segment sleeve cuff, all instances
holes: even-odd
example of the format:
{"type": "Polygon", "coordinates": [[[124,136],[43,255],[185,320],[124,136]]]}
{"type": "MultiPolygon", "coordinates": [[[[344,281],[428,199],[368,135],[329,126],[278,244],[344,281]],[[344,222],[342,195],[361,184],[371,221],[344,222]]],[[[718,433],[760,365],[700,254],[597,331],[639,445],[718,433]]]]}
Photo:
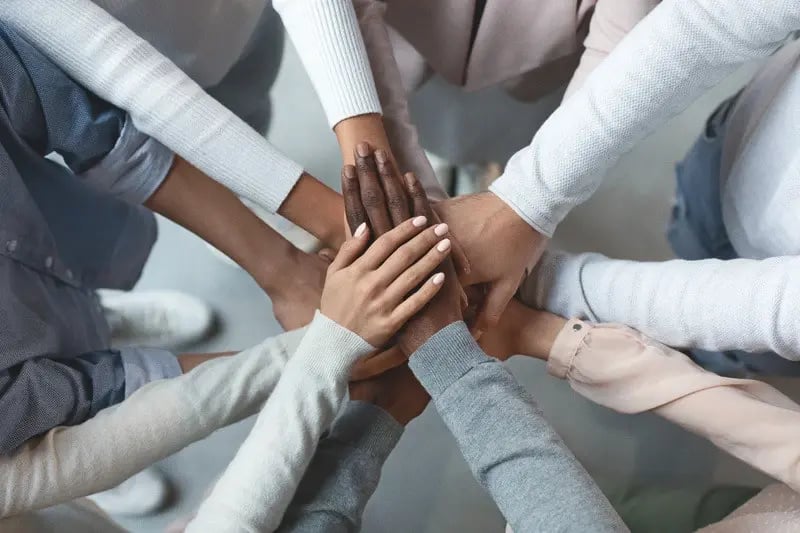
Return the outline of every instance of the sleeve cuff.
{"type": "Polygon", "coordinates": [[[382,112],[363,39],[351,0],[275,0],[274,6],[281,16],[287,30],[315,87],[331,127],[343,120],[355,116],[382,112]]]}
{"type": "Polygon", "coordinates": [[[493,360],[487,356],[474,340],[464,322],[456,322],[444,328],[432,337],[415,352],[409,360],[409,366],[417,378],[431,396],[435,399],[444,392],[448,387],[459,379],[475,366],[493,360]]]}
{"type": "Polygon", "coordinates": [[[350,401],[346,406],[342,414],[333,426],[330,432],[330,437],[342,442],[350,443],[356,448],[365,450],[376,456],[387,457],[396,446],[404,431],[404,427],[388,413],[376,405],[361,401],[350,401]]]}
{"type": "Polygon", "coordinates": [[[525,193],[516,179],[510,175],[507,168],[506,173],[496,180],[490,185],[489,190],[501,199],[536,231],[548,238],[552,238],[557,226],[546,217],[540,213],[528,202],[521,196],[525,193]]]}
{"type": "Polygon", "coordinates": [[[141,387],[153,381],[174,378],[183,374],[177,358],[173,353],[160,349],[132,347],[119,350],[123,365],[125,380],[125,398],[128,398],[141,387]]]}
{"type": "Polygon", "coordinates": [[[324,373],[347,374],[357,361],[376,349],[355,333],[345,328],[323,314],[318,310],[303,339],[298,352],[306,355],[312,359],[308,364],[308,369],[320,371],[324,373]]]}
{"type": "Polygon", "coordinates": [[[548,372],[553,376],[562,379],[566,379],[573,365],[574,358],[576,357],[585,337],[589,334],[593,326],[580,320],[573,319],[566,323],[559,333],[550,351],[547,366],[548,372]]]}
{"type": "Polygon", "coordinates": [[[139,131],[135,126],[130,116],[127,117],[116,146],[96,165],[79,176],[85,182],[96,189],[104,191],[133,204],[142,204],[156,191],[168,174],[173,164],[174,154],[170,150],[153,138],[139,131]]]}

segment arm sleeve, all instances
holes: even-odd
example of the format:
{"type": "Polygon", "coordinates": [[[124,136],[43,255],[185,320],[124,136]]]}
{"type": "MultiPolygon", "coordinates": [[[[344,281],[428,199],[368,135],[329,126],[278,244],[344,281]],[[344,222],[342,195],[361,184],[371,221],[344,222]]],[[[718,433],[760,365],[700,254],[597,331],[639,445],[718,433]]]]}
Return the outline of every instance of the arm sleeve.
{"type": "Polygon", "coordinates": [[[47,0],[5,0],[0,5],[0,19],[44,53],[71,77],[101,98],[128,112],[135,127],[141,132],[156,139],[165,146],[237,194],[273,212],[277,211],[302,174],[302,167],[282,154],[258,133],[209,95],[174,64],[123,24],[89,0],[65,0],[54,3],[47,0]]]}
{"type": "Polygon", "coordinates": [[[411,120],[405,87],[395,58],[392,44],[385,20],[385,5],[375,0],[354,0],[355,6],[383,112],[383,123],[394,155],[402,173],[414,172],[424,187],[430,200],[437,201],[447,198],[447,194],[438,180],[430,163],[420,144],[417,130],[411,120]]]}
{"type": "Polygon", "coordinates": [[[362,516],[369,500],[377,488],[383,466],[402,435],[404,428],[387,413],[373,404],[353,401],[349,403],[328,434],[320,443],[316,453],[288,509],[278,532],[295,532],[322,531],[333,533],[355,533],[360,531],[362,516]]]}
{"type": "Polygon", "coordinates": [[[545,419],[531,397],[502,364],[486,355],[474,341],[464,323],[458,322],[447,327],[432,337],[410,358],[409,366],[431,396],[438,411],[456,440],[476,479],[491,495],[514,531],[563,531],[567,523],[570,531],[617,532],[628,530],[598,487],[545,419]]]}
{"type": "Polygon", "coordinates": [[[273,6],[280,15],[320,99],[331,127],[344,119],[363,114],[382,113],[364,43],[359,27],[352,0],[273,0],[273,6]]]}
{"type": "Polygon", "coordinates": [[[567,89],[565,97],[569,97],[582,86],[588,77],[625,36],[654,8],[659,4],[660,0],[617,0],[613,2],[602,1],[596,3],[590,23],[589,32],[584,42],[584,51],[581,57],[579,65],[574,74],[567,89]]]}
{"type": "Polygon", "coordinates": [[[751,380],[726,378],[701,369],[683,354],[653,341],[639,333],[621,326],[605,325],[594,326],[573,320],[564,327],[553,346],[548,363],[549,373],[568,380],[573,389],[583,396],[599,404],[624,413],[653,412],[712,442],[735,457],[787,484],[795,490],[800,489],[800,406],[766,383],[751,380]]]}
{"type": "Polygon", "coordinates": [[[736,349],[755,353],[771,351],[791,360],[800,360],[800,329],[795,318],[795,304],[800,296],[800,282],[796,275],[800,262],[800,257],[787,256],[756,260],[751,259],[648,262],[609,259],[597,254],[572,255],[549,251],[543,261],[524,283],[521,292],[522,300],[529,305],[566,317],[625,324],[660,342],[673,346],[717,351],[736,349]]]}
{"type": "Polygon", "coordinates": [[[120,352],[108,351],[87,353],[74,358],[61,358],[41,357],[25,361],[0,373],[0,411],[3,415],[2,431],[0,431],[0,456],[11,453],[28,440],[57,426],[70,426],[79,424],[94,416],[102,409],[120,402],[125,398],[125,372],[120,352]]]}
{"type": "Polygon", "coordinates": [[[317,312],[295,355],[285,369],[277,386],[261,412],[251,432],[187,528],[188,533],[256,531],[274,531],[278,526],[313,456],[322,433],[329,429],[345,395],[351,367],[360,358],[375,349],[357,335],[317,312]]]}
{"type": "Polygon", "coordinates": [[[235,356],[213,360],[178,378],[152,382],[142,387],[123,403],[105,409],[79,426],[53,428],[40,438],[29,440],[12,455],[0,457],[0,518],[55,505],[111,488],[143,469],[224,427],[256,413],[270,395],[287,361],[298,345],[305,331],[297,330],[268,340],[235,356]]]}
{"type": "Polygon", "coordinates": [[[172,164],[172,153],[162,145],[138,131],[124,111],[97,97],[80,86],[36,48],[14,32],[0,29],[3,63],[1,68],[4,107],[17,132],[32,147],[44,156],[53,152],[59,154],[74,173],[95,188],[134,203],[142,203],[160,185],[172,164]]]}
{"type": "Polygon", "coordinates": [[[634,28],[594,71],[582,88],[560,106],[536,134],[531,144],[510,158],[504,174],[490,188],[536,230],[551,237],[557,225],[572,208],[588,199],[597,189],[606,171],[638,142],[685,108],[707,90],[748,60],[767,56],[776,50],[794,30],[800,28],[800,4],[790,0],[771,2],[747,0],[665,0],[634,28]]]}

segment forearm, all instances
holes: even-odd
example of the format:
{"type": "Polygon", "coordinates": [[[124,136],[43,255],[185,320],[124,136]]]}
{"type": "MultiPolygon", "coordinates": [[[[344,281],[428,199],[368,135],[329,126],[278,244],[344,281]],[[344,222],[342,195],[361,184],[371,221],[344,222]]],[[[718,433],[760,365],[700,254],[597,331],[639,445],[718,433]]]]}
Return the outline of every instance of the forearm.
{"type": "Polygon", "coordinates": [[[45,0],[9,0],[0,4],[0,17],[13,29],[38,48],[79,83],[103,99],[128,112],[139,130],[155,139],[237,194],[275,213],[301,176],[302,168],[279,152],[260,135],[209,95],[156,49],[90,0],[65,0],[54,4],[45,0]]]}
{"type": "Polygon", "coordinates": [[[360,530],[363,512],[379,481],[383,465],[403,434],[403,426],[380,408],[369,403],[351,401],[334,424],[329,434],[320,442],[315,455],[294,497],[278,530],[284,532],[298,531],[355,532],[360,530]]]}
{"type": "Polygon", "coordinates": [[[274,531],[278,526],[312,458],[322,433],[328,429],[344,397],[350,370],[354,362],[375,349],[360,338],[318,312],[276,388],[259,415],[255,425],[209,496],[203,503],[187,531],[274,531]]]}
{"type": "Polygon", "coordinates": [[[710,440],[719,447],[743,461],[787,484],[796,490],[800,487],[800,472],[797,467],[800,454],[800,406],[769,385],[759,381],[725,378],[701,369],[683,354],[653,341],[634,331],[620,326],[598,325],[572,321],[561,332],[551,352],[548,367],[551,374],[568,380],[573,389],[583,396],[599,404],[624,413],[637,413],[652,411],[692,432],[710,440]]]}
{"type": "Polygon", "coordinates": [[[593,481],[547,422],[527,392],[500,363],[486,356],[474,342],[463,323],[455,323],[439,332],[411,357],[409,364],[417,377],[432,397],[438,411],[455,438],[476,479],[489,491],[511,527],[516,531],[546,531],[563,528],[568,523],[570,531],[627,531],[624,525],[593,481]]]}
{"type": "Polygon", "coordinates": [[[673,346],[711,350],[737,349],[756,353],[770,351],[792,360],[800,358],[800,331],[794,319],[793,304],[800,296],[800,283],[794,273],[800,265],[799,257],[778,257],[761,260],[740,259],[725,261],[714,260],[688,261],[679,260],[651,263],[609,259],[597,254],[571,255],[559,252],[549,252],[531,276],[523,284],[520,295],[527,305],[568,317],[625,324],[660,342],[673,346]]]}
{"type": "Polygon", "coordinates": [[[665,0],[630,33],[596,69],[579,91],[560,106],[537,133],[530,145],[511,158],[502,177],[490,188],[533,227],[546,236],[551,236],[557,225],[572,208],[588,199],[597,189],[606,171],[637,143],[746,61],[771,55],[800,24],[800,10],[794,2],[787,1],[768,3],[745,0],[665,0]]]}
{"type": "Polygon", "coordinates": [[[256,413],[269,396],[290,356],[296,348],[303,334],[301,330],[275,337],[235,356],[217,359],[201,366],[179,378],[157,381],[143,387],[122,403],[104,410],[80,425],[55,428],[40,438],[30,440],[12,455],[0,458],[0,518],[71,500],[113,487],[137,472],[223,427],[256,413]]]}
{"type": "Polygon", "coordinates": [[[241,266],[268,292],[281,285],[281,276],[291,275],[291,265],[296,249],[286,240],[261,220],[228,189],[210,178],[181,158],[176,158],[174,164],[165,180],[145,203],[147,207],[186,228],[227,255],[241,266]]]}
{"type": "MultiPolygon", "coordinates": [[[[393,48],[384,16],[385,5],[377,0],[355,0],[354,5],[365,44],[383,113],[382,125],[391,148],[383,147],[394,156],[400,173],[414,172],[424,187],[430,200],[441,200],[447,197],[445,190],[438,181],[431,165],[419,141],[417,130],[411,120],[404,83],[396,61],[393,48]]],[[[357,140],[358,136],[357,132],[352,137],[357,140]]]]}

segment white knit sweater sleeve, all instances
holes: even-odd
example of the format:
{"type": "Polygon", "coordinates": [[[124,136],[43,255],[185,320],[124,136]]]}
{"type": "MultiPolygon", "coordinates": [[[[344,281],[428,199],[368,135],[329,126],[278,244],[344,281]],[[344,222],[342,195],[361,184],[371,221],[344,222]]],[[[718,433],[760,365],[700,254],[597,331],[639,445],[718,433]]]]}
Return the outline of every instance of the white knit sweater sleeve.
{"type": "Polygon", "coordinates": [[[121,404],[101,411],[97,416],[77,426],[55,428],[39,438],[30,441],[12,455],[0,457],[0,518],[55,505],[111,488],[137,472],[226,426],[258,412],[273,390],[289,357],[293,354],[304,334],[303,329],[267,340],[234,356],[213,360],[178,378],[153,382],[141,388],[121,404]]]}
{"type": "Polygon", "coordinates": [[[261,412],[251,432],[187,529],[188,533],[260,531],[274,531],[279,525],[315,452],[319,439],[332,423],[345,396],[351,368],[356,361],[374,350],[366,341],[318,312],[294,356],[286,367],[277,386],[261,412]]]}
{"type": "Polygon", "coordinates": [[[273,6],[279,14],[315,88],[331,127],[347,118],[359,115],[382,112],[368,58],[352,0],[273,0],[273,6]]]}
{"type": "Polygon", "coordinates": [[[89,0],[3,0],[0,4],[0,19],[38,48],[77,81],[102,98],[127,111],[140,131],[152,137],[236,193],[273,212],[277,211],[302,173],[302,168],[271,145],[259,134],[210,96],[173,63],[123,24],[89,0]]]}
{"type": "Polygon", "coordinates": [[[705,91],[748,60],[768,55],[777,49],[791,32],[800,28],[800,3],[795,0],[665,0],[633,30],[595,70],[582,88],[564,102],[536,134],[531,144],[512,157],[503,176],[490,188],[533,227],[545,235],[551,236],[557,225],[572,208],[589,198],[596,190],[605,172],[639,141],[686,107],[705,91]]]}
{"type": "Polygon", "coordinates": [[[800,360],[800,326],[796,314],[796,302],[800,301],[800,257],[788,256],[761,260],[739,259],[724,261],[719,260],[644,262],[610,259],[598,254],[571,255],[559,252],[547,252],[532,275],[523,284],[520,293],[524,303],[565,317],[625,324],[660,342],[675,347],[711,350],[742,350],[755,353],[771,351],[791,360],[800,360]]]}

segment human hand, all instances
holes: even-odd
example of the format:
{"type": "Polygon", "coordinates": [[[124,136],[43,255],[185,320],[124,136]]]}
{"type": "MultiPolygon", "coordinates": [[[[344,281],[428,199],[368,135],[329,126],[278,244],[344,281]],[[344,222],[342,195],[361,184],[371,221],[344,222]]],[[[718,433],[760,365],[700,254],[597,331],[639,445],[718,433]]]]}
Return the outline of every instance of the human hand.
{"type": "Polygon", "coordinates": [[[398,422],[404,426],[422,413],[429,402],[430,397],[405,363],[375,378],[349,383],[350,400],[364,401],[372,403],[386,411],[398,422]]]}
{"type": "Polygon", "coordinates": [[[286,258],[288,262],[286,266],[281,269],[281,279],[277,282],[272,278],[268,292],[272,303],[274,315],[284,330],[288,331],[302,327],[310,323],[313,318],[314,313],[319,307],[327,270],[331,262],[331,258],[325,254],[308,254],[293,247],[286,258]]]}
{"type": "Polygon", "coordinates": [[[444,222],[448,224],[451,232],[459,241],[467,256],[470,267],[470,273],[460,278],[465,285],[486,284],[486,299],[480,309],[473,329],[477,337],[497,325],[506,306],[517,290],[527,270],[533,266],[540,257],[546,246],[548,239],[534,230],[504,202],[492,193],[481,193],[437,202],[434,208],[444,222]]]}
{"type": "Polygon", "coordinates": [[[445,273],[430,274],[439,267],[450,252],[450,241],[444,237],[447,231],[445,224],[427,228],[428,218],[420,216],[405,222],[381,236],[367,249],[370,233],[365,222],[358,226],[353,235],[342,247],[328,269],[320,307],[322,313],[345,328],[355,333],[373,346],[381,348],[413,316],[429,302],[440,291],[446,278],[445,273]]]}
{"type": "MultiPolygon", "coordinates": [[[[423,216],[432,221],[432,211],[423,188],[413,174],[407,174],[401,181],[394,167],[382,157],[362,156],[363,150],[356,155],[357,169],[346,165],[343,175],[342,189],[348,223],[352,229],[367,221],[377,234],[384,232],[412,216],[423,216]]],[[[415,352],[430,337],[446,326],[461,319],[462,290],[456,279],[453,263],[448,259],[442,265],[442,270],[445,274],[444,287],[423,310],[411,319],[398,337],[398,346],[408,356],[415,352]]]]}

